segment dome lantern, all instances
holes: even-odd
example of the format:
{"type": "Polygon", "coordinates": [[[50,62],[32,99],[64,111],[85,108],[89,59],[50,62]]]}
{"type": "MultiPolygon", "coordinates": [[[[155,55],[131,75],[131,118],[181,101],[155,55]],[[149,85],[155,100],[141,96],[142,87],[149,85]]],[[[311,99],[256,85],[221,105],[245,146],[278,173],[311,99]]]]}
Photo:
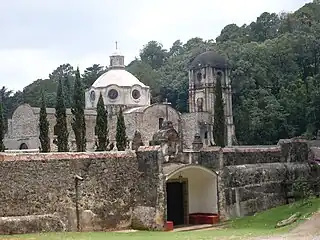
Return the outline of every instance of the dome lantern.
{"type": "Polygon", "coordinates": [[[115,44],[116,42],[116,50],[110,57],[110,64],[109,68],[112,69],[118,68],[123,69],[125,68],[124,61],[124,57],[120,52],[119,50],[118,52],[118,43],[116,40],[115,44]]]}

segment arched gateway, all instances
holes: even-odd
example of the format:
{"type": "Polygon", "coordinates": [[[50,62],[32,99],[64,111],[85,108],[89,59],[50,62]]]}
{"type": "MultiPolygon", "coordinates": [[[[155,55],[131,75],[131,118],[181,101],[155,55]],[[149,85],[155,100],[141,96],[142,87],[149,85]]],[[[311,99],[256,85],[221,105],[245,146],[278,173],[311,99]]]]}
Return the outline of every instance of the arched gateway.
{"type": "Polygon", "coordinates": [[[166,177],[167,219],[167,221],[172,221],[174,225],[180,225],[192,223],[192,216],[199,215],[213,216],[218,214],[218,184],[217,186],[218,178],[217,173],[206,168],[198,165],[174,164],[169,164],[164,167],[164,173],[166,177]]]}

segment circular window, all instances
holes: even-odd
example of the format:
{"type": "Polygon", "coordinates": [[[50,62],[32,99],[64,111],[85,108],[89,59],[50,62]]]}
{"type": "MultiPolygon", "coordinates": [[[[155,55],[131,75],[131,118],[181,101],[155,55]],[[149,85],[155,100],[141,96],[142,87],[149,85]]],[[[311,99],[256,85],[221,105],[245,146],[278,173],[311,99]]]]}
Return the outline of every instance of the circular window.
{"type": "Polygon", "coordinates": [[[91,101],[95,101],[96,95],[95,96],[95,91],[91,91],[90,94],[90,99],[91,101]]]}
{"type": "Polygon", "coordinates": [[[109,98],[114,100],[115,99],[118,97],[118,91],[114,89],[112,89],[108,92],[108,96],[109,98]]]}
{"type": "Polygon", "coordinates": [[[139,91],[135,89],[135,90],[132,91],[132,97],[135,99],[139,99],[141,95],[139,91]]]}

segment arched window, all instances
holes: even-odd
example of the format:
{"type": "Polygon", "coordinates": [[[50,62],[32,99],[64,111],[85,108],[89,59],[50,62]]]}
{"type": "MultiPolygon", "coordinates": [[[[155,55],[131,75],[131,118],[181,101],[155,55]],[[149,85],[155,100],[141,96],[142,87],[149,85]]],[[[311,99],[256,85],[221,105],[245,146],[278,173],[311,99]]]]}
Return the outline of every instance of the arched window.
{"type": "Polygon", "coordinates": [[[19,148],[20,150],[27,149],[28,149],[28,147],[26,143],[22,143],[19,148]]]}
{"type": "Polygon", "coordinates": [[[164,119],[163,118],[159,118],[159,129],[161,129],[163,124],[164,119]]]}
{"type": "Polygon", "coordinates": [[[203,98],[198,98],[197,100],[197,104],[198,112],[203,112],[203,98]]]}
{"type": "Polygon", "coordinates": [[[204,138],[207,139],[208,139],[208,131],[206,131],[204,135],[204,138]]]}
{"type": "Polygon", "coordinates": [[[217,70],[217,81],[221,81],[221,86],[224,87],[225,87],[225,81],[223,72],[219,70],[218,72],[217,70]]]}
{"type": "Polygon", "coordinates": [[[202,75],[199,71],[199,73],[197,73],[197,80],[200,82],[202,79],[202,75]]]}

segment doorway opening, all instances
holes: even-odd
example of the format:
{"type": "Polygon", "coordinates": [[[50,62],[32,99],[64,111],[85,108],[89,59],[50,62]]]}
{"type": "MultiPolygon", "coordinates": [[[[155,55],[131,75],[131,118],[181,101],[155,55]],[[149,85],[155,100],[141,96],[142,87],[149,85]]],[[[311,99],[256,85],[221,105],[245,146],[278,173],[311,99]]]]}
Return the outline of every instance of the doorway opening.
{"type": "Polygon", "coordinates": [[[219,221],[218,198],[218,184],[217,182],[218,178],[217,173],[202,166],[196,165],[183,165],[177,166],[170,164],[164,167],[164,172],[166,176],[167,184],[166,183],[167,197],[167,223],[169,224],[173,223],[173,226],[184,227],[181,225],[192,225],[215,224],[219,221]]]}
{"type": "Polygon", "coordinates": [[[187,204],[188,206],[187,187],[187,182],[186,180],[183,180],[179,181],[169,181],[166,183],[167,201],[167,219],[168,221],[172,221],[175,226],[183,225],[187,223],[188,209],[187,204]]]}

